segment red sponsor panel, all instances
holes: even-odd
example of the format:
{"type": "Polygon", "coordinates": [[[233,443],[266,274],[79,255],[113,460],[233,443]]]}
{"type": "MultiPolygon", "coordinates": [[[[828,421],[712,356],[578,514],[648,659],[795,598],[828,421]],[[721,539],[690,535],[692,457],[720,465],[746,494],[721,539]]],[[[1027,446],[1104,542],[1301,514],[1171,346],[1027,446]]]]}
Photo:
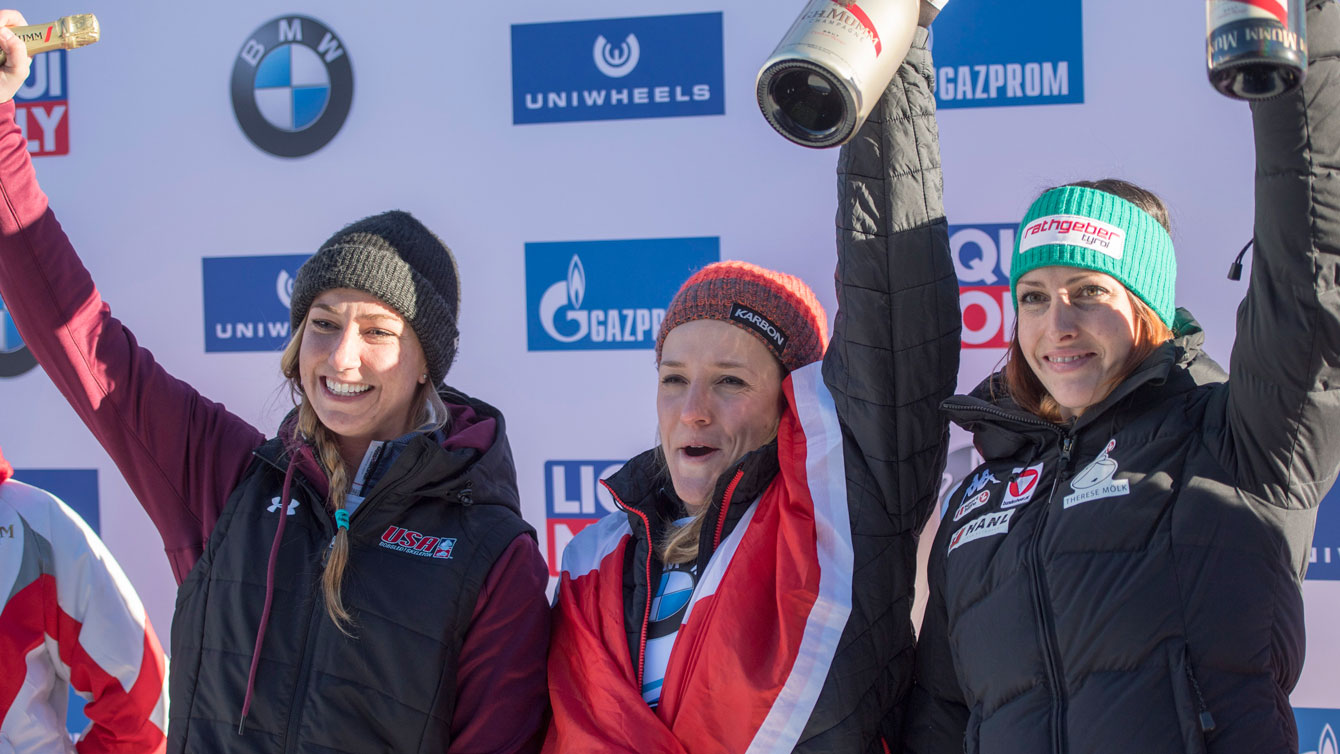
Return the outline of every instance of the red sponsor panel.
{"type": "Polygon", "coordinates": [[[64,101],[38,101],[36,102],[16,102],[15,119],[27,141],[29,152],[35,156],[65,155],[69,153],[68,117],[68,104],[64,101]]]}
{"type": "Polygon", "coordinates": [[[1012,305],[1009,286],[960,286],[960,306],[962,314],[962,348],[1006,348],[1013,330],[1015,313],[1012,305]]]}
{"type": "Polygon", "coordinates": [[[588,526],[599,521],[599,518],[551,518],[546,521],[546,545],[550,576],[556,577],[560,575],[563,550],[576,534],[588,526]]]}

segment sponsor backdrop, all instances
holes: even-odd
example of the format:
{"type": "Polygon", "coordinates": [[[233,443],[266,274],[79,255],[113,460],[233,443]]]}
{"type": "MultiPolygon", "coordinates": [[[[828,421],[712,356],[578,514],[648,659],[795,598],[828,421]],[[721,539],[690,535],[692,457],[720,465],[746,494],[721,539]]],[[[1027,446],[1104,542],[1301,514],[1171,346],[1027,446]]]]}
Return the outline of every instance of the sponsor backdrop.
{"type": "MultiPolygon", "coordinates": [[[[524,505],[553,569],[571,534],[613,507],[597,480],[655,441],[653,338],[671,293],[690,271],[719,258],[739,258],[785,270],[809,281],[831,313],[836,152],[800,149],[773,133],[753,103],[756,71],[804,5],[763,0],[683,0],[630,6],[606,0],[450,5],[390,0],[373,21],[358,2],[249,2],[188,7],[157,0],[132,4],[92,1],[79,8],[44,1],[22,8],[34,23],[82,9],[99,13],[105,40],[88,49],[41,56],[19,98],[17,115],[53,206],[115,312],[170,371],[270,433],[290,403],[277,372],[293,273],[327,236],[347,222],[394,206],[416,213],[456,251],[463,281],[462,340],[450,382],[503,408],[508,418],[524,505]]],[[[1170,203],[1181,268],[1177,298],[1205,324],[1209,350],[1226,364],[1243,284],[1224,278],[1230,259],[1251,235],[1252,167],[1249,109],[1213,93],[1204,74],[1204,10],[1201,2],[1043,0],[1025,10],[952,0],[933,30],[946,190],[965,324],[961,387],[968,389],[999,363],[1012,320],[1007,281],[1015,224],[1032,197],[1052,184],[1113,175],[1147,185],[1170,203]]],[[[156,534],[109,460],[34,364],[0,302],[0,446],[23,468],[97,469],[101,533],[138,588],[166,643],[175,590],[156,534]]],[[[1324,505],[1305,593],[1309,603],[1307,664],[1295,697],[1305,751],[1334,751],[1340,695],[1340,497],[1337,493],[1324,505]]],[[[973,459],[966,437],[957,433],[945,487],[960,481],[973,459]]]]}

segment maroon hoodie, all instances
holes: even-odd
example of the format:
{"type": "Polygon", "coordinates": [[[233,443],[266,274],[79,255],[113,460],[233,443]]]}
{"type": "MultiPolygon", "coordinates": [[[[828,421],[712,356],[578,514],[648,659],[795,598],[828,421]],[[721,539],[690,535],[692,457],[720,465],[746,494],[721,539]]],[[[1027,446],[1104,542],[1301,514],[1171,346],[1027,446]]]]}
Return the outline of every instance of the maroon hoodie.
{"type": "MultiPolygon", "coordinates": [[[[21,132],[13,121],[13,102],[0,104],[0,292],[28,348],[114,462],[160,532],[175,577],[180,584],[201,555],[216,520],[265,435],[251,425],[166,372],[111,313],[50,209],[37,182],[21,132]]],[[[533,734],[540,730],[548,706],[545,669],[549,624],[548,604],[533,597],[547,586],[547,568],[534,540],[522,534],[494,564],[474,611],[474,620],[462,646],[457,684],[459,701],[454,712],[452,752],[506,752],[539,750],[533,734]]],[[[474,426],[467,431],[479,434],[485,428],[474,426]]]]}

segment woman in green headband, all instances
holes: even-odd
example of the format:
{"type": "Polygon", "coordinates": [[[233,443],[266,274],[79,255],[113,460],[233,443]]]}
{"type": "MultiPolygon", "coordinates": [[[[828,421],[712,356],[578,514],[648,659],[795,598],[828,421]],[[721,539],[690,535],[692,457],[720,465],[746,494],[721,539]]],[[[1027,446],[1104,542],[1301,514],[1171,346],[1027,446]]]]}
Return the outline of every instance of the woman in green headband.
{"type": "Polygon", "coordinates": [[[1340,133],[1340,4],[1312,1],[1307,18],[1311,62],[1303,91],[1253,105],[1256,145],[1255,258],[1228,374],[1202,351],[1203,333],[1188,313],[1173,306],[1175,259],[1162,202],[1136,186],[1113,180],[1058,187],[1037,198],[1019,228],[1009,271],[1017,324],[1004,367],[971,393],[944,403],[952,419],[971,433],[984,462],[947,495],[928,566],[930,593],[919,641],[906,752],[1298,752],[1289,696],[1302,671],[1304,639],[1302,583],[1318,506],[1340,467],[1340,133]]]}

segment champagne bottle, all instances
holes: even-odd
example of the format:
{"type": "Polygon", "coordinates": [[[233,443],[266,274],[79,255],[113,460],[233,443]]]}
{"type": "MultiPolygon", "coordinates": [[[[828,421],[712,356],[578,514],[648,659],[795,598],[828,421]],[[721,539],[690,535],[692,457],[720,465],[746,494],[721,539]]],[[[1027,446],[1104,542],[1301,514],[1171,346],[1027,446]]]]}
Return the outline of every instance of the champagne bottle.
{"type": "MultiPolygon", "coordinates": [[[[45,24],[11,27],[11,31],[23,41],[29,54],[33,55],[58,49],[72,49],[95,43],[100,37],[100,27],[94,14],[79,14],[59,18],[55,21],[45,24]]],[[[4,64],[6,56],[0,49],[0,65],[4,64]]]]}
{"type": "Polygon", "coordinates": [[[851,138],[872,110],[907,53],[917,26],[921,1],[940,7],[948,0],[810,0],[761,69],[756,82],[756,94],[762,114],[777,131],[794,143],[817,148],[836,146],[851,138]]]}
{"type": "Polygon", "coordinates": [[[1282,95],[1300,86],[1306,71],[1307,56],[1303,0],[1207,0],[1207,64],[1209,80],[1217,90],[1229,97],[1247,100],[1262,100],[1282,95]]]}

